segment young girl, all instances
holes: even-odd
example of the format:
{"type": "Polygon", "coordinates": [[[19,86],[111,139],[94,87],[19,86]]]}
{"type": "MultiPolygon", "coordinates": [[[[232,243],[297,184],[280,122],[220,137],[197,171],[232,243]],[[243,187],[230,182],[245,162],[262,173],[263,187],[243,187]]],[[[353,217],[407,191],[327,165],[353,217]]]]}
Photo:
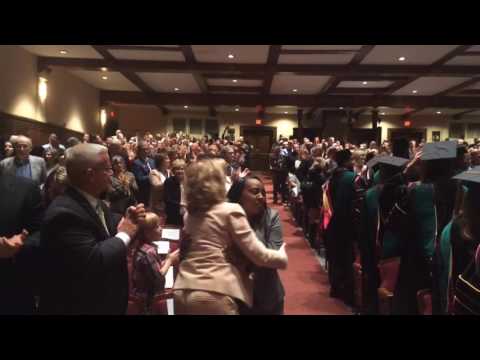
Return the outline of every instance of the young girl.
{"type": "Polygon", "coordinates": [[[150,212],[146,214],[145,223],[141,225],[141,228],[137,236],[137,246],[135,250],[133,259],[132,282],[132,294],[144,300],[145,306],[145,313],[149,313],[155,296],[159,294],[164,290],[165,282],[165,276],[170,266],[176,265],[179,260],[179,250],[169,253],[163,261],[161,257],[157,252],[157,246],[152,242],[160,240],[161,234],[160,218],[154,213],[150,212]]]}

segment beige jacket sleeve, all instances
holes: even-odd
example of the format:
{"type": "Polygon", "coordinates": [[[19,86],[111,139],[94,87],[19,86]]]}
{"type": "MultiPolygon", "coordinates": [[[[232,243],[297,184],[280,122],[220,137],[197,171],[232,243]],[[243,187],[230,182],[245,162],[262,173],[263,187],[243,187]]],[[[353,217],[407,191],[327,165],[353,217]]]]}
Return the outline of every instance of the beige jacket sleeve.
{"type": "Polygon", "coordinates": [[[256,265],[262,267],[284,269],[287,267],[288,259],[284,252],[266,248],[262,242],[258,240],[254,232],[251,228],[243,209],[234,210],[229,213],[229,219],[231,228],[231,232],[234,243],[237,245],[245,256],[256,265]]]}

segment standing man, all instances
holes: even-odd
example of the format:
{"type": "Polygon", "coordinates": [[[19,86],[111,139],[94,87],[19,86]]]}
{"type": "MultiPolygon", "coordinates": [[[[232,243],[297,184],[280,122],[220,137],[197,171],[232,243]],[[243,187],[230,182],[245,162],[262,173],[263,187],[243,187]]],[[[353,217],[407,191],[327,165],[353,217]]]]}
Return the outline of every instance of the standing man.
{"type": "Polygon", "coordinates": [[[126,313],[128,301],[127,248],[133,236],[137,233],[138,223],[144,221],[145,213],[143,204],[130,208],[121,220],[115,217],[100,199],[111,184],[112,167],[106,147],[95,144],[81,144],[67,150],[66,155],[66,165],[70,186],[63,195],[56,198],[47,210],[41,232],[40,246],[42,253],[43,267],[43,278],[40,291],[40,314],[109,314],[120,315],[126,313]]]}
{"type": "Polygon", "coordinates": [[[43,213],[41,196],[38,185],[31,180],[3,174],[0,178],[0,219],[0,315],[29,315],[34,313],[35,306],[34,293],[32,285],[32,275],[39,270],[34,267],[35,262],[29,255],[35,255],[32,250],[35,246],[33,239],[26,236],[39,230],[43,213]]]}
{"type": "Polygon", "coordinates": [[[4,159],[0,163],[0,174],[4,174],[12,176],[23,177],[33,180],[39,185],[43,184],[45,182],[47,173],[46,164],[44,159],[40,157],[30,155],[32,148],[32,144],[31,139],[22,135],[16,137],[14,146],[15,148],[15,156],[4,159]]]}
{"type": "Polygon", "coordinates": [[[138,150],[137,159],[133,163],[132,167],[132,171],[134,175],[139,188],[139,191],[137,195],[137,202],[145,204],[149,204],[151,187],[149,177],[151,170],[155,168],[154,160],[148,157],[149,148],[149,144],[145,141],[141,141],[138,146],[137,152],[138,150]]]}
{"type": "Polygon", "coordinates": [[[46,144],[42,146],[44,150],[45,151],[49,150],[49,149],[65,151],[65,146],[59,143],[57,135],[55,133],[51,133],[49,137],[49,142],[46,144]]]}

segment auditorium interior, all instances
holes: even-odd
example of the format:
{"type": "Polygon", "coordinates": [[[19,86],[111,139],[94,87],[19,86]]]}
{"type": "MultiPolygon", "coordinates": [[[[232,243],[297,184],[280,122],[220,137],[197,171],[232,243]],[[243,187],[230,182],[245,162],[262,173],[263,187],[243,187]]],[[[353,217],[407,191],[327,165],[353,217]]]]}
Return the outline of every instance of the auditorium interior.
{"type": "MultiPolygon", "coordinates": [[[[0,138],[2,148],[12,135],[23,135],[29,138],[34,148],[49,143],[51,134],[56,134],[59,142],[66,145],[67,139],[76,138],[83,142],[85,135],[118,141],[116,133],[138,142],[148,134],[160,144],[162,136],[175,137],[190,150],[190,146],[201,139],[211,144],[218,140],[219,153],[241,140],[240,153],[247,146],[249,172],[261,179],[265,186],[267,207],[275,210],[280,219],[288,266],[277,271],[285,296],[279,313],[287,315],[381,315],[404,314],[426,315],[452,313],[480,314],[480,246],[476,247],[477,274],[466,274],[469,269],[453,267],[462,281],[450,276],[448,280],[449,294],[465,282],[478,290],[476,299],[467,296],[469,303],[458,294],[445,300],[436,287],[406,284],[407,269],[400,278],[391,279],[409,265],[404,254],[395,275],[390,275],[387,261],[377,260],[374,271],[366,258],[378,256],[378,232],[376,241],[377,249],[363,259],[362,244],[348,241],[350,260],[337,254],[343,249],[323,223],[342,216],[335,204],[337,193],[329,199],[327,181],[320,189],[319,207],[305,208],[312,181],[297,180],[296,171],[304,159],[297,154],[280,185],[272,167],[272,154],[278,145],[279,154],[290,154],[292,147],[302,154],[325,144],[325,149],[338,143],[338,153],[348,152],[355,160],[358,152],[371,150],[382,158],[382,149],[402,140],[419,145],[427,153],[428,145],[456,143],[464,147],[470,163],[464,170],[473,178],[480,156],[480,45],[0,45],[0,138]],[[399,283],[410,291],[397,291],[396,287],[399,283]],[[413,306],[402,306],[402,302],[415,301],[413,306]],[[414,286],[415,299],[407,298],[414,286]],[[277,202],[277,186],[283,201],[277,202]],[[335,209],[331,218],[326,215],[330,209],[335,209]]],[[[168,270],[164,290],[146,310],[129,298],[126,315],[172,315],[177,313],[177,304],[173,300],[174,277],[181,273],[183,259],[168,270]]],[[[436,254],[441,252],[441,234],[451,221],[454,230],[456,215],[445,221],[433,240],[436,254]]],[[[363,232],[344,234],[341,229],[335,230],[340,238],[367,235],[369,228],[363,232]]],[[[327,150],[321,162],[344,162],[344,157],[330,159],[327,150]]],[[[364,216],[358,221],[368,223],[368,190],[364,216]]],[[[362,173],[362,165],[368,176],[370,167],[364,160],[357,174],[362,173]]],[[[174,242],[175,235],[167,230],[164,240],[174,242]]],[[[349,214],[346,219],[355,227],[356,216],[349,214]]],[[[41,295],[35,294],[36,306],[43,304],[41,295]]],[[[477,245],[479,240],[473,228],[470,232],[477,245]]],[[[417,166],[415,153],[407,159],[417,166]]],[[[187,302],[184,289],[181,309],[187,302]]],[[[444,270],[433,269],[434,278],[444,270]]],[[[456,209],[460,217],[470,213],[456,209]]],[[[439,264],[432,254],[433,267],[439,264]]],[[[468,195],[477,194],[473,186],[468,195]]],[[[0,232],[0,238],[12,236],[0,232]]],[[[180,283],[188,283],[186,274],[180,283]]]]}

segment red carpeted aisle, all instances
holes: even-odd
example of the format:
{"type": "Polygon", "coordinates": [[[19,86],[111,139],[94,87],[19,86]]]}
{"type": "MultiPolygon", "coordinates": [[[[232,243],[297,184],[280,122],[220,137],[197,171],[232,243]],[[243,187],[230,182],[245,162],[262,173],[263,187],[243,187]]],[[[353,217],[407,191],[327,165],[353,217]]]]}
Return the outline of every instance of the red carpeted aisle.
{"type": "Polygon", "coordinates": [[[268,203],[273,208],[278,210],[282,220],[284,240],[287,245],[287,251],[289,258],[289,265],[287,270],[279,272],[286,292],[285,307],[285,315],[352,315],[351,309],[338,300],[329,297],[329,284],[327,275],[313,251],[305,240],[301,231],[296,227],[295,223],[291,217],[289,210],[280,205],[272,205],[272,186],[270,177],[262,176],[265,182],[267,193],[268,203]]]}

